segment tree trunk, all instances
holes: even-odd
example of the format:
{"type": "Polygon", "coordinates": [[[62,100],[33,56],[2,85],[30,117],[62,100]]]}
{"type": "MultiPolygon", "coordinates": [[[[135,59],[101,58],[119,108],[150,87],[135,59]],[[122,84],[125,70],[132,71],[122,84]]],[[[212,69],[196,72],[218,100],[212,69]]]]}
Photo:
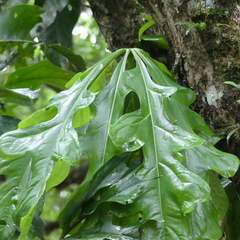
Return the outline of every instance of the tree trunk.
{"type": "MultiPolygon", "coordinates": [[[[219,136],[224,138],[233,128],[228,128],[234,125],[240,123],[240,109],[239,104],[233,104],[236,100],[240,99],[240,90],[236,89],[229,85],[223,84],[226,81],[240,82],[240,0],[230,0],[226,1],[202,0],[141,0],[137,1],[121,0],[114,1],[102,0],[89,0],[95,18],[109,46],[112,51],[124,47],[134,47],[138,37],[138,32],[140,28],[144,23],[143,18],[150,14],[155,21],[158,28],[161,32],[168,44],[169,50],[168,56],[173,59],[170,67],[178,84],[191,88],[196,93],[196,101],[191,107],[203,117],[206,122],[219,136]],[[194,27],[187,33],[188,25],[178,24],[182,22],[191,23],[197,23],[206,22],[206,27],[202,31],[199,27],[194,27]]],[[[218,145],[220,149],[234,154],[240,157],[240,140],[237,132],[230,140],[230,146],[227,146],[226,140],[222,140],[218,145]]],[[[235,183],[239,182],[239,177],[235,177],[235,183]]],[[[155,58],[161,57],[156,54],[155,58]]],[[[238,191],[240,195],[240,189],[238,191]]]]}

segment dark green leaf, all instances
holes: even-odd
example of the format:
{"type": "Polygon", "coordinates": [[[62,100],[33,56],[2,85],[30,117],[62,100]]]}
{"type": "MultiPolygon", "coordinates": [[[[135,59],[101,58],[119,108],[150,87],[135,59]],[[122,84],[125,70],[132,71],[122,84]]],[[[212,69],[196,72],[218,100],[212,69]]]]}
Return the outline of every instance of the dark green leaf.
{"type": "Polygon", "coordinates": [[[86,70],[86,66],[84,61],[82,57],[82,56],[76,54],[69,49],[65,47],[58,45],[50,45],[49,47],[53,49],[61,54],[68,59],[71,63],[75,65],[76,69],[76,71],[81,72],[85,71],[86,70]]]}
{"type": "MultiPolygon", "coordinates": [[[[76,204],[76,209],[69,216],[70,212],[65,217],[72,219],[75,215],[80,217],[68,227],[73,228],[85,218],[84,222],[76,234],[74,234],[74,237],[79,236],[83,234],[89,234],[88,239],[93,233],[100,236],[102,232],[110,233],[110,227],[113,231],[113,228],[118,228],[116,222],[115,225],[117,226],[110,226],[113,212],[110,214],[111,209],[107,208],[112,204],[105,204],[104,211],[107,216],[103,217],[101,213],[91,215],[97,208],[101,203],[101,205],[107,202],[110,203],[115,201],[119,204],[115,204],[119,211],[119,215],[123,208],[120,204],[127,205],[132,203],[138,196],[142,190],[141,181],[134,176],[136,169],[128,174],[129,168],[125,163],[132,157],[128,153],[118,157],[114,157],[98,170],[92,179],[87,190],[84,195],[80,198],[76,204]],[[107,230],[104,226],[107,221],[109,225],[107,230]],[[98,227],[95,229],[94,225],[95,225],[96,219],[98,227]],[[77,208],[79,204],[83,204],[81,208],[77,208]],[[92,222],[94,217],[95,221],[92,222]],[[93,229],[90,228],[92,225],[93,229]]],[[[124,235],[124,228],[123,232],[119,230],[111,233],[115,234],[119,234],[124,235]]],[[[129,227],[138,235],[136,225],[132,229],[130,225],[129,227]]]]}
{"type": "Polygon", "coordinates": [[[29,105],[33,104],[35,100],[39,97],[40,91],[40,90],[31,91],[31,90],[27,88],[9,89],[5,87],[0,85],[0,101],[7,103],[6,102],[16,103],[20,105],[29,105]]]}
{"type": "Polygon", "coordinates": [[[163,37],[164,36],[152,35],[146,35],[141,38],[141,44],[151,45],[151,46],[161,49],[168,50],[168,47],[166,42],[163,37]]]}
{"type": "Polygon", "coordinates": [[[61,12],[66,6],[68,4],[68,0],[54,0],[48,1],[50,0],[44,0],[44,3],[42,0],[42,3],[35,1],[35,5],[41,6],[45,11],[41,16],[43,20],[43,24],[40,25],[43,27],[47,27],[53,23],[56,17],[57,13],[57,12],[61,12]]]}
{"type": "Polygon", "coordinates": [[[240,230],[239,226],[240,218],[240,203],[239,196],[237,195],[235,187],[233,183],[231,183],[226,187],[226,191],[228,196],[229,202],[229,206],[230,204],[228,211],[226,215],[226,221],[227,235],[229,240],[233,240],[240,239],[240,230]]]}
{"type": "Polygon", "coordinates": [[[29,35],[30,31],[37,23],[41,21],[41,18],[38,16],[44,12],[44,10],[36,6],[26,5],[17,5],[6,9],[0,13],[0,41],[23,41],[27,40],[32,41],[32,37],[29,35]]]}
{"type": "MultiPolygon", "coordinates": [[[[72,37],[72,31],[78,19],[80,12],[80,5],[78,1],[72,0],[67,1],[65,0],[61,0],[59,5],[59,1],[54,1],[53,7],[52,5],[52,1],[46,1],[46,4],[50,4],[51,4],[53,11],[51,10],[47,13],[51,15],[57,13],[56,17],[52,23],[44,30],[44,38],[45,36],[47,42],[50,43],[58,43],[63,46],[66,47],[71,47],[72,37]],[[57,8],[60,6],[61,10],[57,8]]],[[[52,9],[47,6],[46,6],[47,9],[52,9]]],[[[51,20],[52,22],[52,17],[51,20]]]]}
{"type": "Polygon", "coordinates": [[[0,135],[1,135],[6,132],[10,131],[16,128],[17,128],[18,124],[21,121],[18,119],[14,119],[13,117],[7,116],[0,116],[0,135]]]}
{"type": "Polygon", "coordinates": [[[63,236],[70,234],[70,238],[102,239],[177,239],[181,240],[192,239],[217,239],[222,235],[218,223],[228,206],[227,199],[218,178],[218,173],[226,178],[234,175],[240,165],[236,156],[219,151],[212,146],[219,140],[199,115],[188,108],[194,102],[195,96],[192,91],[176,84],[171,75],[163,65],[150,58],[148,54],[138,49],[122,49],[108,56],[83,73],[77,74],[67,86],[71,88],[56,95],[50,102],[46,109],[37,112],[19,124],[20,129],[3,134],[0,139],[0,157],[4,158],[0,163],[0,174],[6,175],[7,179],[0,192],[0,214],[2,222],[8,225],[0,225],[0,236],[12,236],[14,224],[21,229],[20,240],[27,236],[36,206],[49,183],[49,188],[62,181],[66,175],[66,171],[60,171],[67,166],[59,161],[74,165],[79,162],[82,155],[89,159],[89,169],[84,182],[77,188],[60,216],[60,224],[63,230],[63,236]],[[125,55],[117,65],[107,85],[100,89],[98,85],[102,82],[102,75],[110,64],[124,51],[125,55]],[[128,57],[133,55],[136,65],[131,69],[127,68],[128,57]],[[129,98],[131,94],[138,104],[132,104],[129,98]],[[55,164],[55,171],[53,171],[54,164],[53,160],[61,165],[55,164]],[[75,132],[73,126],[81,127],[75,132]],[[81,117],[87,112],[86,120],[81,117]],[[93,82],[97,81],[97,89],[93,82]]]}
{"type": "MultiPolygon", "coordinates": [[[[82,144],[83,155],[85,155],[89,158],[90,162],[95,162],[90,167],[87,175],[84,181],[80,186],[76,192],[71,198],[66,208],[67,209],[69,208],[70,212],[74,212],[76,205],[72,203],[78,199],[80,195],[84,193],[88,186],[89,182],[97,170],[102,166],[112,157],[117,153],[121,153],[121,150],[117,152],[112,141],[109,136],[110,125],[112,121],[116,121],[119,117],[123,108],[123,100],[125,96],[128,92],[125,92],[121,85],[119,85],[119,81],[121,80],[122,74],[125,69],[127,57],[127,55],[121,61],[116,68],[108,85],[99,92],[96,96],[96,100],[91,108],[94,112],[98,109],[103,109],[96,112],[96,115],[93,120],[86,124],[79,130],[80,140],[82,144]],[[96,148],[92,148],[93,144],[96,148]],[[104,118],[103,115],[103,111],[104,113],[104,118]]],[[[70,222],[65,217],[65,210],[63,211],[60,221],[60,224],[62,224],[64,232],[68,230],[70,222]]],[[[97,64],[102,65],[105,59],[97,64]]],[[[88,72],[89,75],[93,74],[93,67],[92,71],[88,72]]],[[[85,76],[82,74],[81,78],[85,76]]]]}
{"type": "Polygon", "coordinates": [[[66,83],[76,74],[73,72],[67,71],[60,68],[54,65],[50,62],[48,60],[44,60],[44,61],[39,62],[31,66],[19,69],[9,75],[9,76],[6,83],[6,87],[11,88],[21,88],[28,87],[31,89],[38,89],[41,85],[45,83],[63,90],[67,88],[65,88],[66,83]]]}

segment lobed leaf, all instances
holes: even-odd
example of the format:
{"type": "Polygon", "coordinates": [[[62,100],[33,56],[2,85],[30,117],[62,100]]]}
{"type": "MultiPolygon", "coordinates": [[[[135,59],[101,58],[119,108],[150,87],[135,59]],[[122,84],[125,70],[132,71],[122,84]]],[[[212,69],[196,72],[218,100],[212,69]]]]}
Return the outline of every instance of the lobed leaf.
{"type": "Polygon", "coordinates": [[[218,140],[199,115],[189,109],[189,105],[194,102],[195,96],[192,91],[176,84],[165,66],[150,58],[148,54],[138,49],[122,49],[108,56],[83,73],[78,74],[66,85],[69,89],[58,94],[52,99],[46,109],[37,112],[19,124],[19,129],[2,135],[0,139],[0,158],[0,174],[6,175],[7,179],[0,192],[0,236],[14,236],[14,229],[20,226],[22,232],[20,238],[24,239],[27,234],[35,208],[45,190],[61,182],[67,175],[67,166],[77,164],[83,155],[89,159],[89,168],[86,178],[71,197],[60,217],[60,225],[63,230],[63,237],[70,233],[69,239],[165,239],[218,239],[221,233],[218,223],[228,206],[227,198],[218,178],[218,173],[226,178],[234,175],[240,165],[237,157],[217,150],[213,146],[218,140]],[[125,55],[117,65],[107,85],[100,87],[106,68],[124,51],[125,55]],[[127,64],[130,57],[134,57],[135,65],[127,64]],[[77,131],[73,127],[80,127],[77,131]]]}
{"type": "Polygon", "coordinates": [[[222,234],[217,222],[227,209],[227,199],[215,172],[227,178],[235,174],[239,164],[238,159],[232,155],[216,150],[213,146],[218,139],[206,125],[201,117],[189,109],[189,105],[196,99],[192,91],[176,84],[168,71],[160,64],[153,60],[144,52],[138,49],[130,50],[136,61],[136,67],[126,71],[125,61],[129,54],[129,50],[116,68],[108,85],[99,92],[91,106],[96,113],[95,118],[80,128],[78,132],[84,155],[89,158],[90,164],[88,175],[84,182],[73,195],[61,215],[60,222],[64,236],[75,228],[74,238],[83,237],[87,239],[95,233],[102,240],[105,235],[100,234],[119,234],[120,239],[126,237],[137,239],[203,239],[216,239],[222,234]],[[108,179],[109,173],[104,172],[105,167],[111,165],[111,161],[117,162],[117,159],[107,162],[110,157],[126,152],[136,151],[142,147],[142,164],[134,169],[130,169],[125,165],[123,172],[116,167],[112,167],[112,177],[115,169],[117,174],[121,172],[120,179],[116,177],[118,182],[113,182],[108,179]],[[126,96],[131,92],[136,93],[140,103],[140,108],[129,112],[123,112],[123,107],[126,96]],[[100,181],[104,181],[109,185],[101,185],[100,181]],[[99,182],[94,187],[93,181],[99,182]],[[137,181],[133,186],[131,181],[137,181]]]}
{"type": "MultiPolygon", "coordinates": [[[[72,126],[73,116],[78,109],[87,107],[94,99],[95,95],[87,89],[91,83],[101,72],[104,67],[112,62],[113,59],[120,54],[124,50],[121,50],[111,55],[102,62],[95,66],[94,71],[90,74],[82,81],[78,80],[70,89],[59,93],[50,102],[46,109],[51,109],[52,114],[52,118],[49,120],[48,111],[40,111],[35,113],[22,123],[20,123],[21,128],[17,130],[3,134],[0,139],[0,156],[4,159],[0,163],[0,174],[6,175],[7,179],[0,192],[1,205],[0,212],[1,220],[8,224],[2,227],[0,231],[0,236],[10,236],[9,232],[13,232],[13,225],[21,226],[25,233],[29,227],[34,209],[40,198],[45,191],[46,185],[54,166],[54,161],[64,161],[71,165],[75,165],[80,161],[82,153],[80,144],[77,137],[77,134],[72,126]],[[54,114],[54,108],[57,109],[57,115],[54,114]],[[36,119],[35,115],[39,116],[36,119]]],[[[62,179],[65,172],[57,178],[62,179]]],[[[25,234],[20,237],[24,238],[25,234]]]]}
{"type": "MultiPolygon", "coordinates": [[[[81,127],[78,132],[79,136],[79,140],[81,143],[83,154],[89,158],[90,164],[87,175],[83,183],[79,187],[76,192],[71,198],[67,206],[60,217],[60,223],[63,228],[63,232],[68,231],[71,223],[68,216],[64,214],[70,215],[65,211],[69,211],[74,214],[78,214],[77,205],[73,204],[86,190],[88,186],[91,179],[98,169],[102,166],[112,157],[117,153],[121,153],[121,150],[117,152],[115,147],[109,136],[110,126],[111,123],[116,121],[120,117],[123,106],[123,101],[128,92],[119,84],[123,71],[125,70],[127,57],[129,52],[128,49],[125,56],[118,65],[114,72],[110,81],[107,86],[100,91],[96,96],[94,103],[90,106],[92,110],[96,114],[94,118],[88,123],[81,127]]],[[[90,76],[93,71],[89,72],[90,76]]],[[[100,62],[97,64],[101,64],[101,60],[100,62]]]]}

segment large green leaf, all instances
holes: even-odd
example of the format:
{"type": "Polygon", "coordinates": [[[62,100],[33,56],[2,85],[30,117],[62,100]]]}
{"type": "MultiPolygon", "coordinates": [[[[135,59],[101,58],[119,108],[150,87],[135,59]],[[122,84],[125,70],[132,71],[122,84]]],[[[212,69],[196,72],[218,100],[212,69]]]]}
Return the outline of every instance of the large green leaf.
{"type": "MultiPolygon", "coordinates": [[[[197,203],[196,208],[191,214],[191,225],[193,229],[193,233],[194,239],[215,239],[221,237],[221,231],[218,224],[222,217],[226,212],[228,207],[228,203],[226,195],[217,176],[213,171],[218,172],[221,176],[228,177],[233,176],[239,164],[236,157],[222,152],[214,148],[213,145],[219,140],[206,125],[200,116],[185,106],[188,101],[188,105],[194,100],[193,95],[190,91],[179,86],[179,91],[173,96],[165,102],[166,113],[169,119],[173,122],[177,120],[177,124],[189,132],[189,127],[193,129],[203,140],[203,144],[194,148],[188,149],[181,153],[182,162],[184,159],[183,165],[191,171],[195,173],[205,180],[209,185],[211,189],[211,199],[203,203],[197,203]],[[180,116],[186,116],[184,117],[179,117],[180,116]]],[[[156,76],[161,75],[164,77],[158,69],[149,67],[149,71],[155,80],[160,79],[156,76]]],[[[143,59],[149,63],[149,61],[144,53],[143,59]]],[[[167,85],[172,84],[165,79],[164,81],[167,85]]],[[[154,61],[160,68],[163,67],[154,61]]],[[[159,82],[159,84],[164,84],[164,82],[159,82]]]]}
{"type": "Polygon", "coordinates": [[[33,40],[31,36],[30,35],[30,31],[37,23],[41,21],[41,18],[38,16],[44,12],[45,11],[37,6],[27,5],[17,5],[6,9],[0,13],[0,41],[19,41],[26,40],[31,41],[33,40]]]}
{"type": "MultiPolygon", "coordinates": [[[[117,153],[121,153],[121,150],[117,152],[112,141],[109,136],[110,124],[118,119],[121,115],[123,107],[123,101],[128,92],[118,83],[121,81],[122,73],[124,72],[129,51],[128,49],[125,56],[118,65],[113,74],[109,84],[98,93],[94,102],[91,107],[92,111],[96,112],[96,115],[93,120],[83,126],[79,131],[81,146],[82,144],[83,155],[86,155],[93,164],[90,164],[89,168],[88,173],[84,181],[79,188],[68,204],[70,211],[77,214],[76,207],[79,207],[72,203],[75,202],[86,190],[88,186],[89,182],[96,171],[102,166],[112,157],[117,153]],[[96,148],[92,148],[93,145],[96,148]]],[[[60,222],[65,231],[68,231],[69,223],[68,218],[63,212],[60,222]]],[[[101,61],[97,64],[102,64],[101,61]]]]}
{"type": "MultiPolygon", "coordinates": [[[[138,170],[139,162],[132,154],[124,154],[118,157],[114,157],[96,172],[91,181],[87,190],[82,197],[78,200],[76,204],[82,203],[82,207],[78,209],[78,213],[82,212],[81,217],[73,222],[73,227],[80,223],[84,219],[85,219],[79,230],[72,237],[80,237],[88,239],[101,236],[106,237],[104,233],[111,229],[112,233],[108,236],[116,234],[116,238],[122,235],[128,239],[126,235],[122,234],[127,230],[120,231],[116,222],[116,218],[111,211],[112,201],[116,200],[118,204],[114,204],[115,208],[117,208],[120,217],[122,210],[122,204],[126,205],[130,203],[128,210],[133,213],[134,209],[130,210],[131,204],[138,196],[143,189],[142,182],[133,175],[138,170]],[[101,214],[95,211],[100,204],[104,204],[104,209],[102,209],[105,214],[104,218],[101,218],[101,214]],[[90,228],[97,223],[99,231],[98,230],[90,228]],[[111,222],[113,217],[115,217],[115,226],[113,226],[111,222]],[[132,162],[135,162],[134,166],[135,170],[131,169],[133,165],[132,162]],[[93,212],[95,213],[89,217],[88,217],[93,212]],[[103,226],[106,225],[108,230],[103,226]]],[[[128,227],[127,231],[132,231],[136,233],[138,230],[135,224],[128,227]]],[[[141,226],[141,223],[137,224],[141,226]]]]}
{"type": "Polygon", "coordinates": [[[67,85],[69,89],[56,95],[45,109],[37,112],[19,124],[19,129],[2,135],[0,139],[0,174],[6,175],[7,179],[0,192],[0,237],[13,237],[16,226],[21,228],[20,240],[27,236],[36,206],[44,191],[59,183],[67,176],[67,166],[77,164],[83,155],[89,159],[89,168],[86,178],[73,194],[60,217],[60,224],[63,230],[63,237],[70,233],[72,239],[162,239],[166,240],[175,239],[215,239],[220,237],[221,233],[218,222],[228,207],[227,199],[218,178],[218,174],[227,177],[233,176],[239,166],[238,157],[216,150],[213,146],[218,140],[199,115],[190,110],[189,106],[195,99],[194,92],[176,84],[166,67],[152,59],[144,52],[138,49],[123,49],[111,54],[83,73],[77,74],[67,85]],[[123,52],[127,52],[117,65],[107,86],[99,87],[108,66],[123,52]],[[127,65],[129,57],[134,57],[136,66],[127,65]],[[76,132],[73,127],[80,127],[76,132]]]}
{"type": "Polygon", "coordinates": [[[99,92],[91,106],[96,113],[95,118],[80,128],[78,132],[84,155],[89,158],[90,164],[88,174],[84,182],[75,192],[61,215],[60,221],[64,236],[82,222],[81,227],[73,237],[89,239],[88,234],[96,234],[97,239],[104,239],[105,234],[113,235],[120,233],[119,237],[130,237],[138,239],[201,239],[201,233],[205,239],[214,239],[220,237],[221,233],[218,225],[219,217],[226,212],[227,200],[217,178],[210,170],[214,170],[223,176],[230,177],[236,172],[239,163],[237,157],[218,151],[213,146],[217,139],[204,122],[201,117],[189,109],[189,105],[196,99],[192,91],[176,84],[163,66],[150,58],[146,53],[137,49],[131,50],[136,62],[136,68],[126,71],[126,61],[129,51],[117,66],[108,85],[99,92]],[[103,179],[108,176],[96,174],[98,169],[104,169],[109,158],[120,153],[138,150],[142,146],[143,152],[143,161],[142,165],[127,175],[121,177],[116,184],[111,182],[101,190],[97,187],[92,190],[90,181],[95,175],[103,179]],[[131,91],[136,93],[140,102],[140,108],[132,112],[123,113],[123,106],[125,98],[131,91]],[[139,180],[133,189],[128,177],[139,180]],[[135,191],[135,197],[129,202],[129,195],[135,191]],[[92,191],[89,200],[85,198],[88,191],[92,191]],[[122,186],[127,186],[124,192],[120,190],[122,186]],[[219,189],[218,193],[212,190],[219,189]],[[206,223],[211,224],[210,228],[206,223]]]}
{"type": "MultiPolygon", "coordinates": [[[[0,214],[1,220],[5,225],[0,226],[0,237],[6,239],[14,233],[14,225],[20,226],[22,231],[20,238],[25,239],[27,233],[32,219],[35,207],[45,190],[46,185],[54,166],[54,161],[64,161],[69,164],[76,165],[80,161],[82,152],[80,144],[77,137],[77,134],[72,126],[72,121],[75,113],[78,109],[87,107],[94,99],[95,95],[87,89],[90,85],[98,76],[104,68],[110,64],[116,57],[125,50],[121,50],[110,55],[101,62],[95,66],[93,71],[84,78],[86,79],[76,81],[74,85],[69,89],[58,94],[50,101],[46,109],[37,112],[19,124],[20,129],[3,134],[0,139],[0,157],[4,158],[0,161],[0,174],[6,175],[7,179],[0,192],[0,214]]],[[[64,170],[61,176],[57,175],[57,182],[51,179],[50,186],[60,182],[67,176],[64,170]]],[[[63,163],[62,167],[67,168],[63,163]]]]}
{"type": "Polygon", "coordinates": [[[48,60],[44,60],[37,63],[31,66],[22,68],[17,70],[9,75],[9,76],[5,85],[10,88],[21,88],[28,87],[31,89],[36,89],[40,87],[41,85],[45,83],[63,90],[67,88],[65,88],[66,83],[76,74],[73,72],[64,70],[54,65],[50,62],[48,60]]]}

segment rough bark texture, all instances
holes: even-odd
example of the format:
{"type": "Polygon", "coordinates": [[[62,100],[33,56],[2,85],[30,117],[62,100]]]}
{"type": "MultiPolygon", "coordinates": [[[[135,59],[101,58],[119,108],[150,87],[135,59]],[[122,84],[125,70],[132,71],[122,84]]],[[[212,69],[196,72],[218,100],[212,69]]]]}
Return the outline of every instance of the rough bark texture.
{"type": "Polygon", "coordinates": [[[129,48],[134,47],[138,37],[138,31],[140,27],[144,24],[144,16],[146,11],[143,6],[139,4],[135,1],[123,0],[117,0],[113,1],[105,0],[89,0],[90,5],[93,12],[93,15],[97,22],[108,44],[109,48],[113,51],[124,47],[129,48]]]}
{"type": "Polygon", "coordinates": [[[153,0],[141,1],[142,3],[148,9],[157,23],[169,45],[171,54],[175,54],[175,65],[174,71],[176,79],[180,85],[188,85],[197,94],[197,99],[193,107],[193,109],[201,114],[209,126],[215,131],[222,135],[226,132],[225,128],[239,122],[240,118],[239,109],[238,105],[234,105],[234,101],[240,98],[239,92],[222,83],[225,81],[233,81],[238,82],[240,78],[239,67],[239,51],[238,47],[239,35],[239,29],[236,29],[240,22],[235,16],[239,10],[236,1],[218,1],[215,5],[213,1],[198,1],[174,0],[170,1],[166,0],[158,1],[153,0]],[[206,28],[202,31],[195,27],[186,36],[186,26],[182,25],[175,25],[180,22],[188,22],[195,23],[206,22],[206,28]],[[235,26],[235,30],[226,26],[217,26],[218,23],[235,26]]]}
{"type": "MultiPolygon", "coordinates": [[[[240,91],[230,86],[222,83],[226,81],[240,82],[240,0],[219,1],[209,0],[139,0],[139,2],[126,0],[109,1],[105,0],[90,0],[90,4],[95,18],[112,51],[124,47],[134,47],[137,40],[139,28],[143,25],[143,16],[150,14],[155,21],[157,26],[160,30],[168,44],[169,48],[168,56],[172,59],[170,67],[175,76],[176,81],[182,85],[191,88],[196,94],[196,100],[192,107],[192,109],[201,114],[208,125],[221,137],[225,137],[234,128],[228,128],[235,124],[240,124],[240,109],[239,104],[233,104],[236,100],[240,99],[240,91]],[[192,28],[190,32],[186,34],[187,25],[175,24],[180,22],[197,23],[206,22],[206,27],[203,31],[196,27],[192,28]],[[230,26],[222,25],[218,26],[218,24],[227,24],[230,26]]],[[[240,157],[240,141],[237,132],[231,139],[230,146],[227,146],[226,140],[221,141],[217,146],[222,150],[230,152],[240,157]]],[[[158,53],[154,56],[158,61],[162,52],[158,53]]],[[[238,181],[237,177],[234,181],[238,181]]]]}

